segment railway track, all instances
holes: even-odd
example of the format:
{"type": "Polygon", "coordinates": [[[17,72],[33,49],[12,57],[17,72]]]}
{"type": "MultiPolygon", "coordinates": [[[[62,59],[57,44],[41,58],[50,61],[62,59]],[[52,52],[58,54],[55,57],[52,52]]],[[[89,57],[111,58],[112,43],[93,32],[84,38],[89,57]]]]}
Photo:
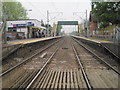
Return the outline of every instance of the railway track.
{"type": "Polygon", "coordinates": [[[50,62],[53,57],[56,53],[58,51],[59,47],[57,47],[57,48],[48,59],[47,61],[38,72],[29,84],[27,85],[26,90],[28,90],[30,87],[35,81],[45,68],[50,62]]]}
{"type": "MultiPolygon", "coordinates": [[[[87,89],[91,90],[91,88],[86,75],[82,74],[82,72],[85,72],[80,69],[78,68],[67,69],[70,68],[68,64],[68,67],[66,69],[62,69],[58,68],[59,66],[56,67],[55,65],[55,67],[53,66],[55,59],[59,53],[60,50],[63,50],[63,47],[60,48],[60,47],[52,54],[55,54],[51,56],[53,57],[50,57],[51,61],[47,61],[52,63],[46,63],[44,67],[43,65],[43,67],[38,73],[35,77],[27,87],[26,90],[30,88],[34,88],[38,89],[39,88],[43,89],[47,88],[45,89],[50,88],[48,89],[52,88],[50,89],[56,88],[61,89],[65,89],[69,88],[68,89],[72,88],[76,89],[83,88],[89,88],[87,89]],[[87,82],[86,84],[84,80],[84,78],[87,82]],[[43,72],[40,71],[44,70],[43,71],[43,72]],[[46,69],[45,67],[46,65],[46,69]]],[[[64,49],[68,49],[70,47],[65,46],[67,47],[64,47],[64,49]]],[[[72,51],[72,46],[71,49],[72,51]]],[[[77,55],[76,52],[75,54],[77,55]]],[[[66,41],[67,43],[67,40],[66,41]]],[[[76,64],[77,66],[77,63],[76,64]]]]}
{"type": "Polygon", "coordinates": [[[44,66],[44,64],[49,56],[50,56],[54,49],[55,48],[60,44],[57,42],[61,42],[61,40],[59,41],[57,41],[51,44],[38,53],[34,54],[35,55],[28,58],[28,59],[23,62],[22,62],[15,66],[11,68],[6,72],[1,74],[1,77],[3,81],[2,85],[3,83],[3,88],[10,88],[15,87],[14,85],[16,85],[16,82],[19,87],[20,84],[18,83],[22,83],[25,81],[23,81],[24,79],[29,77],[32,73],[31,71],[35,71],[38,72],[38,69],[42,67],[43,64],[44,66]],[[44,56],[42,59],[41,56],[42,55],[47,52],[47,57],[46,55],[44,59],[44,56]],[[12,84],[13,82],[13,85],[10,85],[12,84]],[[20,82],[19,80],[20,77],[20,82]]]}
{"type": "Polygon", "coordinates": [[[117,89],[118,87],[118,79],[120,74],[119,74],[120,72],[115,68],[113,68],[113,66],[103,60],[103,59],[93,52],[83,44],[79,41],[75,39],[72,40],[75,40],[78,45],[75,46],[78,53],[78,55],[83,66],[86,73],[91,84],[93,88],[106,88],[110,89],[113,88],[117,89]]]}
{"type": "MultiPolygon", "coordinates": [[[[91,90],[95,88],[117,88],[117,75],[120,73],[118,73],[107,65],[102,62],[102,64],[95,55],[90,53],[89,51],[78,44],[79,42],[75,40],[75,41],[73,40],[69,37],[64,37],[64,40],[57,44],[56,47],[54,46],[56,49],[54,49],[46,59],[39,59],[40,63],[38,62],[37,61],[38,66],[41,66],[38,68],[30,69],[24,65],[22,66],[27,68],[25,69],[23,69],[21,75],[18,76],[13,83],[9,88],[23,89],[27,90],[31,88],[36,89],[34,90],[41,89],[77,89],[86,88],[89,90],[91,90]],[[108,77],[105,77],[110,74],[112,74],[108,77]],[[42,66],[41,64],[42,62],[42,66]]],[[[20,70],[22,69],[18,69],[18,71],[20,70]]],[[[53,49],[52,47],[51,51],[53,49]]],[[[37,62],[32,62],[35,63],[37,62]]]]}
{"type": "Polygon", "coordinates": [[[100,57],[95,53],[88,48],[86,47],[81,43],[77,40],[74,39],[76,42],[84,48],[93,55],[99,60],[101,61],[110,68],[114,71],[119,75],[120,75],[120,73],[117,69],[113,68],[113,66],[108,63],[100,57]]]}
{"type": "Polygon", "coordinates": [[[7,57],[5,58],[7,59],[2,59],[2,72],[4,72],[8,69],[15,66],[17,64],[18,64],[27,59],[36,53],[40,53],[38,52],[43,50],[43,48],[47,48],[45,47],[49,46],[49,43],[52,43],[56,41],[54,38],[53,40],[40,42],[32,43],[28,44],[24,44],[20,45],[18,49],[14,50],[14,52],[10,52],[12,53],[7,57]]]}
{"type": "Polygon", "coordinates": [[[27,58],[21,62],[9,68],[1,73],[0,72],[0,76],[2,76],[8,73],[14,69],[18,67],[26,62],[37,55],[41,53],[52,46],[52,45],[56,44],[59,40],[56,41],[44,48],[38,52],[27,58]]]}
{"type": "Polygon", "coordinates": [[[85,71],[82,63],[76,50],[73,44],[72,47],[76,57],[81,69],[82,73],[83,76],[86,83],[88,89],[91,90],[92,90],[92,87],[89,80],[85,71]]]}

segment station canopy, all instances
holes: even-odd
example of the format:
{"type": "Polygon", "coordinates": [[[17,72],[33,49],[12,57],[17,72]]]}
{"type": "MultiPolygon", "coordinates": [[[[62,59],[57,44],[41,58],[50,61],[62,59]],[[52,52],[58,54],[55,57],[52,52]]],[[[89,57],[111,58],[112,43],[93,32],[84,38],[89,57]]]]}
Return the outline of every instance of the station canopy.
{"type": "Polygon", "coordinates": [[[78,25],[78,21],[58,21],[58,25],[78,25]]]}

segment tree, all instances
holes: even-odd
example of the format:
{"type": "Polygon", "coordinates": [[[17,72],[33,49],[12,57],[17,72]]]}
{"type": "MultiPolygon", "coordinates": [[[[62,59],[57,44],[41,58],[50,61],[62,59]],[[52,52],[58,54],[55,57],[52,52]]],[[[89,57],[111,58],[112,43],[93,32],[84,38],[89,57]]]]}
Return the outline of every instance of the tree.
{"type": "MultiPolygon", "coordinates": [[[[43,25],[47,28],[48,28],[48,24],[43,25]]],[[[51,28],[51,25],[49,23],[49,28],[51,28]]]]}
{"type": "Polygon", "coordinates": [[[4,19],[9,20],[16,20],[23,19],[27,19],[27,14],[25,9],[20,2],[16,2],[12,0],[9,0],[12,2],[2,2],[2,9],[3,15],[2,19],[4,22],[4,19]]]}
{"type": "Polygon", "coordinates": [[[101,22],[100,28],[104,28],[110,25],[109,24],[108,22],[107,22],[101,22]]]}
{"type": "Polygon", "coordinates": [[[62,26],[60,25],[58,25],[57,28],[57,32],[60,33],[61,33],[62,26]]]}
{"type": "Polygon", "coordinates": [[[60,25],[58,25],[58,30],[61,30],[62,28],[62,26],[60,25]]]}
{"type": "Polygon", "coordinates": [[[106,23],[119,24],[120,22],[120,2],[93,2],[94,7],[92,11],[95,16],[98,20],[100,22],[106,23]]]}
{"type": "Polygon", "coordinates": [[[73,31],[69,34],[74,35],[78,35],[79,34],[78,31],[73,31]]]}

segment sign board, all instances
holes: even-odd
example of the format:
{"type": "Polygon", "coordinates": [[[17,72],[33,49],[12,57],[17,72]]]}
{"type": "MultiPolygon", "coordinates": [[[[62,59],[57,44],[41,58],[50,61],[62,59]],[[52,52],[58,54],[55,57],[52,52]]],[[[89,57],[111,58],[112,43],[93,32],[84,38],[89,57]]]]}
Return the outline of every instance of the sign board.
{"type": "Polygon", "coordinates": [[[78,25],[78,21],[58,21],[58,25],[78,25]]]}
{"type": "Polygon", "coordinates": [[[25,24],[16,24],[16,27],[27,27],[27,25],[25,24]]]}
{"type": "Polygon", "coordinates": [[[28,27],[33,26],[34,26],[34,23],[30,22],[28,22],[27,25],[28,27]]]}
{"type": "Polygon", "coordinates": [[[13,24],[13,27],[30,27],[34,26],[34,23],[30,22],[26,23],[28,24],[13,24]]]}

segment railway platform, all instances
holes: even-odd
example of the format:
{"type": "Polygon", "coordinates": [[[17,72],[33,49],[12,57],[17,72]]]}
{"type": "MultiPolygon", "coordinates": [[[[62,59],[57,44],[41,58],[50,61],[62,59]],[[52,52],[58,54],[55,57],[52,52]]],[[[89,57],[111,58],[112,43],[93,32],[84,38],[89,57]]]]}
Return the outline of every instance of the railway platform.
{"type": "Polygon", "coordinates": [[[100,51],[104,50],[102,51],[107,51],[114,55],[115,56],[119,59],[120,59],[120,54],[119,53],[120,49],[120,45],[118,45],[111,41],[101,40],[89,38],[78,36],[71,36],[73,37],[80,40],[81,41],[85,43],[90,45],[90,46],[100,50],[100,51]]]}
{"type": "Polygon", "coordinates": [[[55,36],[57,37],[52,37],[40,38],[29,39],[17,40],[11,41],[7,41],[7,44],[4,44],[1,46],[5,47],[14,45],[23,44],[34,43],[35,42],[47,40],[60,37],[61,36],[55,36]]]}
{"type": "Polygon", "coordinates": [[[2,56],[3,58],[6,57],[17,50],[22,47],[25,47],[25,44],[27,47],[28,44],[31,45],[33,44],[42,42],[49,41],[53,39],[56,39],[62,36],[57,36],[55,37],[50,37],[44,38],[40,38],[28,39],[20,40],[8,41],[7,44],[3,44],[2,47],[2,56]]]}
{"type": "Polygon", "coordinates": [[[74,37],[83,39],[87,40],[98,43],[114,43],[112,41],[102,40],[92,38],[88,38],[79,36],[72,36],[74,37]]]}

